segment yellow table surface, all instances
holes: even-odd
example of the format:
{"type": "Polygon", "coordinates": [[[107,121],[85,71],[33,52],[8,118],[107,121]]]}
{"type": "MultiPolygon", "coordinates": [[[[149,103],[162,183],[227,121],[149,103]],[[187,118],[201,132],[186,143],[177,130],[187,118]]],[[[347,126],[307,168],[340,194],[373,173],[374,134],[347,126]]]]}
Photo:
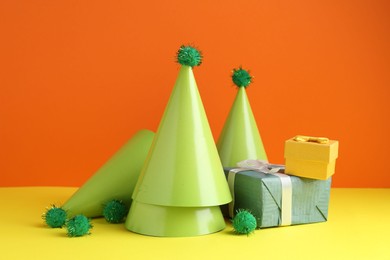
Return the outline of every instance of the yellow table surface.
{"type": "Polygon", "coordinates": [[[390,259],[390,189],[331,189],[331,195],[328,222],[293,226],[262,229],[247,237],[235,235],[230,224],[223,231],[209,235],[186,238],[161,238],[144,236],[127,231],[122,224],[107,224],[104,219],[92,219],[94,227],[91,235],[77,238],[67,238],[65,229],[52,229],[45,226],[40,216],[47,206],[53,203],[61,204],[75,192],[77,188],[49,187],[22,187],[20,188],[0,188],[0,203],[1,209],[0,220],[1,248],[0,259],[164,259],[326,259],[390,259]]]}

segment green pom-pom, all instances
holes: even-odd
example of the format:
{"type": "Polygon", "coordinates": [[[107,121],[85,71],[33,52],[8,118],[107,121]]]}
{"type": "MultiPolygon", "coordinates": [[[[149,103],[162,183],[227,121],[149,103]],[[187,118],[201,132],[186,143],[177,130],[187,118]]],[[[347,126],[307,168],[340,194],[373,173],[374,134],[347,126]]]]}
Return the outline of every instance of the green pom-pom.
{"type": "Polygon", "coordinates": [[[128,212],[128,208],[126,204],[122,203],[124,202],[120,200],[110,200],[104,207],[103,211],[103,215],[107,222],[112,223],[119,223],[123,222],[123,221],[126,216],[128,212]]]}
{"type": "Polygon", "coordinates": [[[66,222],[67,234],[70,237],[77,237],[82,236],[88,234],[90,234],[90,229],[92,228],[92,224],[91,224],[89,219],[85,216],[80,214],[81,215],[77,215],[70,219],[66,222]]]}
{"type": "Polygon", "coordinates": [[[249,211],[245,210],[238,210],[237,214],[235,216],[232,221],[233,223],[233,227],[236,233],[240,234],[244,234],[248,235],[255,230],[257,226],[257,222],[256,219],[249,211]]]}
{"type": "Polygon", "coordinates": [[[177,54],[177,62],[182,65],[191,66],[191,67],[198,66],[202,63],[202,57],[203,59],[201,52],[195,48],[191,46],[188,46],[182,45],[178,51],[177,54]]]}
{"type": "Polygon", "coordinates": [[[245,70],[240,67],[241,68],[235,69],[233,69],[232,79],[234,84],[239,87],[248,87],[250,83],[251,83],[253,78],[249,73],[249,71],[245,70]]]}
{"type": "Polygon", "coordinates": [[[66,211],[60,207],[58,207],[54,205],[51,206],[51,207],[47,209],[47,210],[42,216],[42,217],[47,225],[53,228],[60,228],[64,225],[66,221],[67,215],[66,211]]]}

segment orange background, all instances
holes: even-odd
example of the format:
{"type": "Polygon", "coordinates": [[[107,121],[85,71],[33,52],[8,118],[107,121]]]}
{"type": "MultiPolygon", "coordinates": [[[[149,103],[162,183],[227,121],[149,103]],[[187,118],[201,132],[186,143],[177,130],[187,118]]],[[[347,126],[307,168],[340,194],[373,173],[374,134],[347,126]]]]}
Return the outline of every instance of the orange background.
{"type": "Polygon", "coordinates": [[[179,66],[174,62],[175,52],[181,44],[195,43],[204,53],[203,65],[194,70],[198,85],[215,139],[219,136],[236,92],[230,80],[231,69],[240,65],[251,70],[256,79],[247,91],[270,161],[283,164],[284,141],[297,134],[324,136],[341,141],[333,187],[390,187],[390,176],[386,166],[389,145],[389,90],[390,2],[366,0],[354,1],[267,0],[263,1],[177,1],[48,1],[6,0],[0,2],[0,186],[42,186],[46,185],[79,186],[85,181],[129,138],[140,128],[156,129],[175,81],[179,66]]]}

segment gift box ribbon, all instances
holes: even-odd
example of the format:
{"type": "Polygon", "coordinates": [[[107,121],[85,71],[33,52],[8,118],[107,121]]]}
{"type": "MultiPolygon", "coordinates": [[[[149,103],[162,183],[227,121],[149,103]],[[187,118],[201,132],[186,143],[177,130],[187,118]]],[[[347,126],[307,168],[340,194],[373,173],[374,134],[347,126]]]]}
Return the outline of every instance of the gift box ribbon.
{"type": "Polygon", "coordinates": [[[249,170],[260,172],[267,174],[271,174],[279,178],[281,182],[282,187],[281,206],[281,226],[291,225],[292,213],[292,184],[290,176],[277,172],[285,167],[281,165],[270,164],[266,161],[260,160],[245,160],[237,163],[238,168],[231,169],[228,174],[228,182],[229,186],[233,199],[229,206],[229,216],[233,218],[234,208],[234,200],[235,202],[234,194],[234,185],[236,173],[249,170]]]}
{"type": "Polygon", "coordinates": [[[329,143],[329,139],[325,137],[316,137],[310,136],[296,135],[293,140],[299,142],[311,142],[321,144],[327,144],[329,143]]]}

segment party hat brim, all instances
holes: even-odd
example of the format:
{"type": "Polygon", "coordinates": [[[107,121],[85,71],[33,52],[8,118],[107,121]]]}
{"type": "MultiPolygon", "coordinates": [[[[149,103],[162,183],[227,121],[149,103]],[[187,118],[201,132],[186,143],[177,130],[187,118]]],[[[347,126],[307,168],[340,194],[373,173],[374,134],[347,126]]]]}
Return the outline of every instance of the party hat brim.
{"type": "Polygon", "coordinates": [[[141,203],[137,201],[134,201],[127,218],[125,225],[127,229],[133,232],[145,235],[163,237],[184,237],[204,235],[217,232],[225,228],[225,221],[223,217],[219,206],[207,207],[175,207],[161,206],[141,203]]]}

